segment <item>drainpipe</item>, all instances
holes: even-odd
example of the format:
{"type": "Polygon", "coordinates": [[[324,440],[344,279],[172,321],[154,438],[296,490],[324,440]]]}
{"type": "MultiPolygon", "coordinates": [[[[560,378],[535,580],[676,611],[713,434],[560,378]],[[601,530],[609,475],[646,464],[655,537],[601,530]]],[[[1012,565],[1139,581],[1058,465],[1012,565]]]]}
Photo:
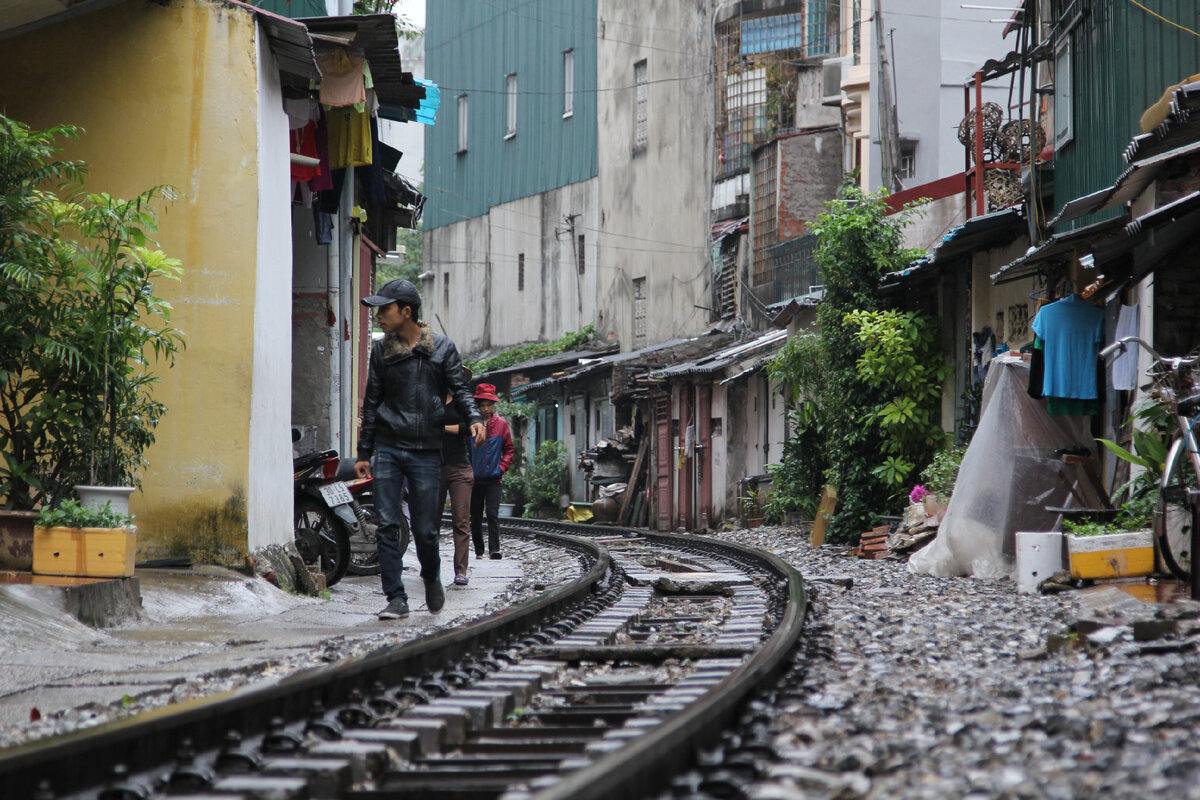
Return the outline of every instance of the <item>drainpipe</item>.
{"type": "Polygon", "coordinates": [[[341,291],[340,323],[338,333],[339,337],[340,383],[340,414],[341,420],[339,453],[344,456],[349,455],[341,449],[348,448],[352,438],[352,423],[355,415],[352,406],[352,391],[354,380],[352,356],[354,290],[353,277],[355,254],[352,215],[352,209],[354,202],[355,168],[347,167],[344,187],[340,203],[339,216],[342,221],[340,257],[341,291]]]}
{"type": "Polygon", "coordinates": [[[335,220],[335,225],[331,241],[327,248],[327,272],[326,276],[327,298],[327,314],[329,321],[327,349],[329,367],[328,422],[329,448],[340,450],[341,414],[341,372],[340,345],[341,341],[339,319],[341,315],[339,268],[342,219],[340,213],[335,220]]]}

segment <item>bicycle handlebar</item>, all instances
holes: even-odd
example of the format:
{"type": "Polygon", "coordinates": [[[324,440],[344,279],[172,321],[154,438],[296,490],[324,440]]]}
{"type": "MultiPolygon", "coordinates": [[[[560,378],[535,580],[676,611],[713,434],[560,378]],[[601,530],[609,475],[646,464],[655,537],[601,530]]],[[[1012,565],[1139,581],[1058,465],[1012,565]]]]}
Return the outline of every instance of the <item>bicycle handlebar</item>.
{"type": "Polygon", "coordinates": [[[1107,360],[1110,355],[1117,352],[1125,352],[1129,343],[1134,343],[1143,347],[1155,361],[1170,365],[1173,369],[1194,364],[1200,361],[1200,356],[1190,358],[1180,357],[1165,357],[1160,354],[1147,342],[1139,337],[1129,336],[1117,340],[1100,351],[1101,358],[1107,360]]]}
{"type": "Polygon", "coordinates": [[[1131,343],[1138,344],[1145,348],[1150,355],[1157,361],[1162,361],[1166,360],[1148,343],[1144,340],[1135,336],[1128,336],[1117,340],[1100,351],[1100,357],[1106,360],[1114,353],[1119,352],[1123,352],[1127,349],[1127,345],[1131,343]]]}

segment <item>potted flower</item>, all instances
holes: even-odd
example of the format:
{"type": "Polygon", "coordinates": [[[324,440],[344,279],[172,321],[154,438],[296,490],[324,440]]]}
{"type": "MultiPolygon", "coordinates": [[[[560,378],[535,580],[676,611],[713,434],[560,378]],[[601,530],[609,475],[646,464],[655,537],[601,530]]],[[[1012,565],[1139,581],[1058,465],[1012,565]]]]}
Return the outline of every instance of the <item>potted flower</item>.
{"type": "Polygon", "coordinates": [[[156,378],[150,370],[151,359],[169,362],[183,346],[182,333],[170,325],[170,305],[155,293],[155,281],[178,278],[181,262],[167,257],[146,234],[156,231],[155,201],[174,198],[170,189],[155,186],[130,201],[83,191],[81,164],[57,160],[57,137],[77,138],[78,130],[66,125],[39,132],[0,115],[0,273],[3,299],[0,303],[0,437],[5,447],[0,468],[0,490],[9,509],[32,509],[55,502],[80,485],[137,487],[140,467],[165,407],[150,396],[156,378]]]}
{"type": "Polygon", "coordinates": [[[749,488],[745,495],[739,498],[742,505],[742,514],[747,528],[756,528],[763,524],[764,509],[767,501],[766,491],[762,488],[749,488]]]}
{"type": "Polygon", "coordinates": [[[107,503],[99,509],[86,507],[73,499],[67,499],[57,506],[44,506],[39,512],[34,530],[33,573],[90,577],[126,577],[133,575],[137,536],[131,525],[132,517],[115,510],[107,503]]]}

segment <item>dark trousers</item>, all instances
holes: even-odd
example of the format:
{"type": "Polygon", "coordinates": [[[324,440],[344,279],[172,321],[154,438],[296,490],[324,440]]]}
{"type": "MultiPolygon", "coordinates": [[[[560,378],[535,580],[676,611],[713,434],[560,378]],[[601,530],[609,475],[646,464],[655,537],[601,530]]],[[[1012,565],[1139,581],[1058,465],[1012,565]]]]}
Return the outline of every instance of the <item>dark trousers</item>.
{"type": "Polygon", "coordinates": [[[488,532],[488,551],[496,555],[500,552],[499,531],[499,506],[501,501],[502,485],[499,481],[475,481],[471,497],[471,531],[476,553],[480,555],[484,552],[484,543],[482,529],[482,518],[486,509],[488,532]]]}
{"type": "Polygon", "coordinates": [[[438,489],[441,469],[441,452],[437,450],[412,450],[380,445],[375,454],[373,470],[376,508],[381,520],[376,534],[381,570],[382,589],[388,600],[407,599],[402,579],[402,554],[399,547],[399,516],[402,512],[402,482],[407,478],[411,519],[411,535],[420,565],[421,578],[428,580],[440,580],[440,562],[438,547],[438,530],[440,521],[438,489]]]}
{"type": "Polygon", "coordinates": [[[469,463],[461,464],[444,463],[442,467],[439,494],[439,504],[450,492],[450,500],[454,549],[453,565],[455,574],[466,576],[469,562],[469,544],[471,536],[471,510],[472,488],[474,484],[473,470],[469,463]]]}

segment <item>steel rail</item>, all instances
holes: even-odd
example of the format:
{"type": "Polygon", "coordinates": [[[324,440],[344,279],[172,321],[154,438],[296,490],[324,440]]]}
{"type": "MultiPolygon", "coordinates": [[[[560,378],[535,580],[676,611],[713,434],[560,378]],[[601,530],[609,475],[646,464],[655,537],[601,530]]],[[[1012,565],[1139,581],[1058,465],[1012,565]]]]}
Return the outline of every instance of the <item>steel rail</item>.
{"type": "MultiPolygon", "coordinates": [[[[756,690],[778,679],[802,634],[807,602],[802,577],[796,569],[773,554],[736,544],[695,537],[635,530],[554,523],[556,529],[591,535],[632,533],[677,548],[699,548],[722,551],[745,563],[755,564],[785,581],[786,605],[778,626],[761,649],[707,693],[629,746],[567,775],[558,783],[533,795],[536,800],[602,800],[615,797],[643,797],[666,787],[670,779],[688,769],[697,750],[715,743],[722,729],[731,724],[740,708],[756,690]]],[[[536,523],[524,527],[537,529],[543,526],[536,523]]]]}
{"type": "Polygon", "coordinates": [[[612,574],[608,550],[584,538],[527,529],[520,534],[579,551],[591,564],[583,576],[531,599],[465,625],[406,643],[385,647],[362,658],[295,674],[268,686],[251,687],[170,706],[92,729],[23,745],[0,755],[0,784],[5,798],[33,798],[42,780],[50,779],[59,797],[101,785],[110,778],[113,764],[125,764],[130,774],[156,769],[173,763],[183,730],[198,751],[219,747],[228,731],[237,730],[246,738],[266,733],[273,718],[289,724],[305,719],[316,702],[327,708],[348,701],[355,690],[367,695],[377,682],[392,683],[476,653],[496,642],[532,628],[556,614],[587,599],[612,574]]]}

